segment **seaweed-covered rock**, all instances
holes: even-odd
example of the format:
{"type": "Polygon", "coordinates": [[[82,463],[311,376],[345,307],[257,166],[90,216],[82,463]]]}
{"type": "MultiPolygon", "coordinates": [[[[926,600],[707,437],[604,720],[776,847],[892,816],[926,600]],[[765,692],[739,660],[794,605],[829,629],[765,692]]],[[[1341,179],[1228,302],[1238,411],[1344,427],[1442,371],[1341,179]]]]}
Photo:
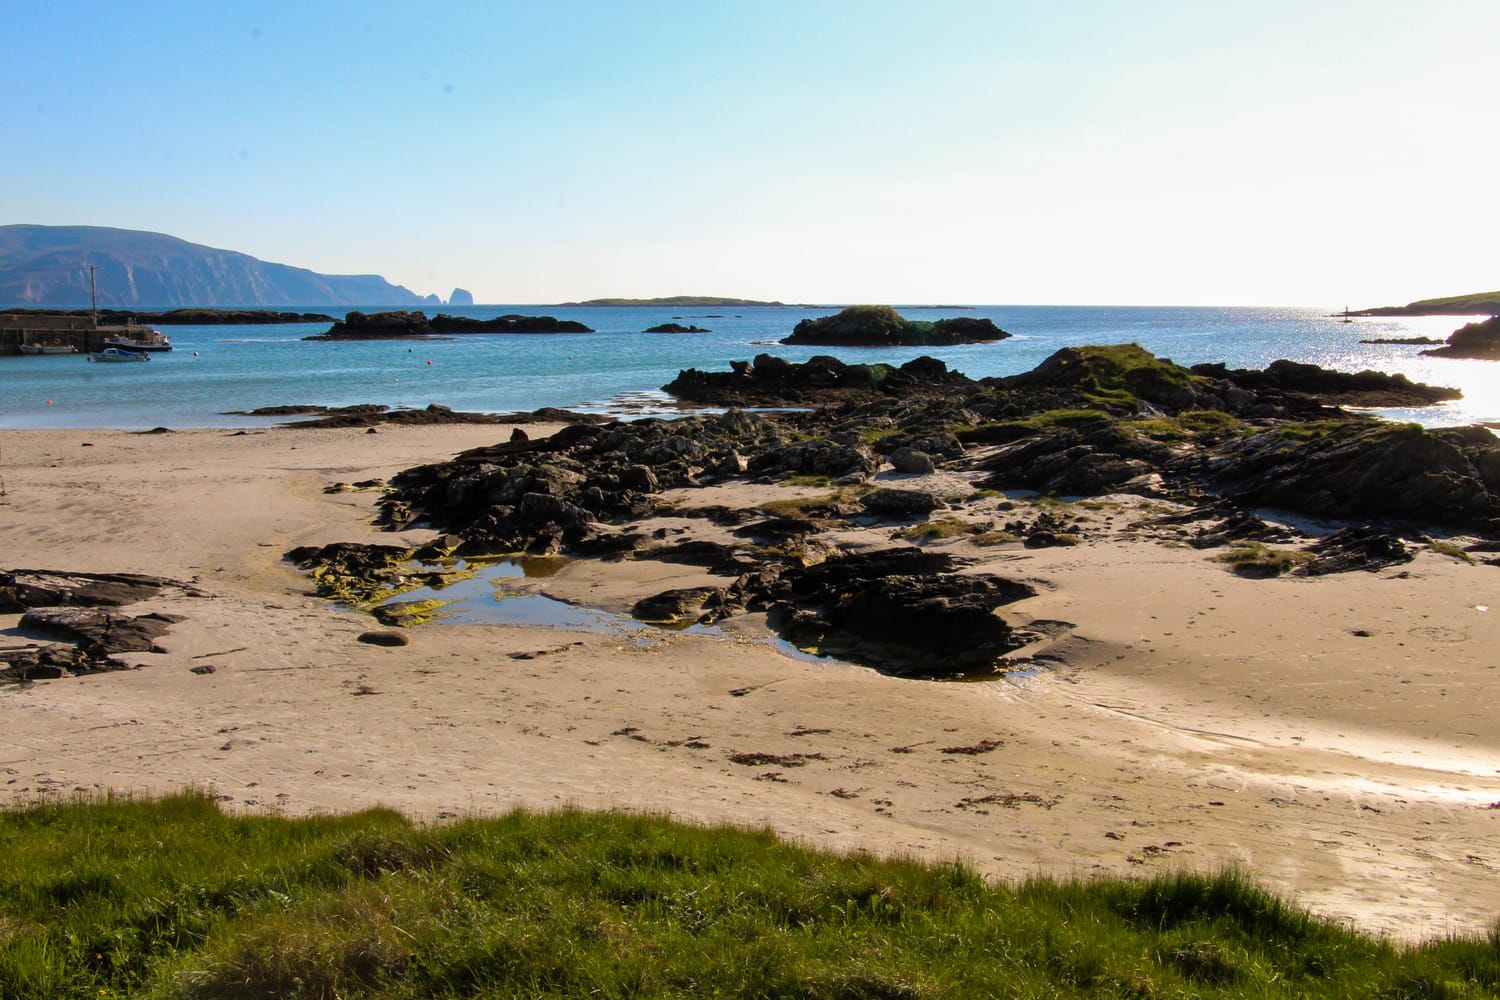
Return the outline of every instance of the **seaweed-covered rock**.
{"type": "Polygon", "coordinates": [[[668,590],[636,602],[631,611],[633,618],[655,624],[672,626],[711,621],[721,616],[729,599],[725,588],[707,587],[668,590]]]}
{"type": "MultiPolygon", "coordinates": [[[[1064,391],[1078,405],[1135,410],[1145,404],[1171,414],[1191,409],[1216,409],[1225,406],[1214,382],[1155,355],[1136,344],[1063,348],[1030,371],[993,381],[1001,388],[1035,393],[1041,390],[1064,391]]],[[[1054,403],[1041,408],[1056,408],[1054,403]]]]}

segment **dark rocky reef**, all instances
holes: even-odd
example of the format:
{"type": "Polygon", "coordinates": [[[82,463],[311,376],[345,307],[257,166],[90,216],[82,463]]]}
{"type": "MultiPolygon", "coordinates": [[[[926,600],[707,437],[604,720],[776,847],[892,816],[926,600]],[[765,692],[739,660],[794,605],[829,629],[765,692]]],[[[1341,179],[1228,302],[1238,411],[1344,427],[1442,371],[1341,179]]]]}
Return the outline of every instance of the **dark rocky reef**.
{"type": "Polygon", "coordinates": [[[788,441],[783,429],[758,416],[732,410],[718,416],[571,425],[545,439],[514,440],[460,454],[451,461],[409,469],[391,480],[392,491],[382,504],[382,521],[398,529],[422,521],[456,536],[458,554],[489,554],[507,552],[554,552],[564,547],[599,554],[646,548],[646,539],[622,533],[616,528],[652,514],[659,490],[749,474],[751,455],[763,475],[785,469],[822,475],[869,474],[876,461],[862,443],[788,441]]]}
{"type": "Polygon", "coordinates": [[[925,356],[899,366],[846,364],[830,356],[816,356],[803,363],[795,363],[767,354],[760,354],[751,362],[731,361],[731,372],[703,372],[696,369],[684,370],[662,389],[683,400],[718,405],[745,406],[790,404],[803,405],[876,395],[902,395],[921,390],[936,392],[948,387],[973,383],[960,373],[950,371],[943,362],[925,356]]]}
{"type": "Polygon", "coordinates": [[[1219,491],[1244,503],[1307,513],[1323,518],[1395,521],[1410,525],[1430,524],[1500,533],[1500,439],[1480,428],[1425,429],[1417,425],[1367,420],[1286,423],[1242,434],[1216,448],[1203,464],[1203,473],[1219,491]]]}
{"type": "Polygon", "coordinates": [[[1345,373],[1285,360],[1276,360],[1264,370],[1228,370],[1222,365],[1199,365],[1192,368],[1194,374],[1211,376],[1263,396],[1274,394],[1284,398],[1293,396],[1327,405],[1369,408],[1419,407],[1460,398],[1462,393],[1455,389],[1410,382],[1404,375],[1393,375],[1368,370],[1357,373],[1345,373]]]}
{"type": "Polygon", "coordinates": [[[670,333],[674,334],[695,333],[707,333],[712,331],[691,324],[685,325],[674,322],[668,322],[646,328],[643,332],[648,333],[670,333]]]}
{"type": "MultiPolygon", "coordinates": [[[[261,407],[246,411],[225,411],[230,415],[269,417],[280,416],[310,416],[318,419],[290,421],[279,426],[291,428],[371,427],[383,424],[429,425],[442,424],[460,424],[597,423],[607,421],[605,417],[548,407],[536,410],[494,414],[469,411],[456,411],[440,404],[431,404],[421,409],[393,409],[383,404],[357,404],[341,407],[330,407],[313,404],[291,404],[261,407]]],[[[524,433],[518,427],[515,433],[524,433]]]]}
{"type": "Polygon", "coordinates": [[[1011,336],[988,319],[969,317],[943,319],[931,322],[907,320],[889,306],[850,306],[833,316],[803,319],[795,326],[792,334],[781,340],[782,344],[857,347],[949,346],[999,341],[1011,336]]]}
{"type": "Polygon", "coordinates": [[[421,311],[393,311],[368,314],[354,311],[347,314],[344,320],[335,322],[327,332],[302,339],[314,341],[417,339],[440,335],[471,334],[526,334],[593,333],[592,329],[580,323],[547,316],[523,316],[514,314],[483,320],[439,314],[430,319],[421,311]]]}
{"type": "Polygon", "coordinates": [[[1500,360],[1500,316],[1494,316],[1487,320],[1468,324],[1451,334],[1446,340],[1444,346],[1420,352],[1428,356],[1485,360],[1500,360]]]}

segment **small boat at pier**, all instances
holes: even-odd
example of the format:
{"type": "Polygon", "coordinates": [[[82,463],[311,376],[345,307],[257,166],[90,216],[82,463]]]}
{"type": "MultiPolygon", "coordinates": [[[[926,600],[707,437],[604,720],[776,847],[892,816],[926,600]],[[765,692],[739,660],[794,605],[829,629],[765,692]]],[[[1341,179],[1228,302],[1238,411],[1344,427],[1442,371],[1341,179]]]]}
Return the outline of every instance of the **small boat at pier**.
{"type": "Polygon", "coordinates": [[[149,354],[133,349],[126,349],[118,347],[106,347],[96,354],[89,355],[89,361],[110,362],[147,362],[151,360],[149,354]]]}
{"type": "Polygon", "coordinates": [[[158,331],[152,330],[153,340],[137,341],[118,336],[105,339],[103,345],[106,349],[111,348],[140,352],[158,352],[169,351],[173,349],[169,339],[158,331]]]}
{"type": "Polygon", "coordinates": [[[24,343],[19,345],[19,349],[22,354],[32,355],[70,354],[78,352],[72,345],[59,342],[49,343],[24,343]]]}

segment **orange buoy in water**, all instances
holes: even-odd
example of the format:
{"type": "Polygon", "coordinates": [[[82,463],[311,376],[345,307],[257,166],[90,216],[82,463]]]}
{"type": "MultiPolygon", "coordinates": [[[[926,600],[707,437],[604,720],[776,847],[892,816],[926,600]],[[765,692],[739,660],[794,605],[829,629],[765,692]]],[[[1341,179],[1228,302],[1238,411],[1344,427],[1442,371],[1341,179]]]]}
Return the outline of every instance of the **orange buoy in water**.
{"type": "Polygon", "coordinates": [[[53,401],[49,399],[45,400],[46,405],[52,405],[53,401]]]}
{"type": "Polygon", "coordinates": [[[427,366],[432,364],[432,362],[430,359],[426,361],[427,366]]]}

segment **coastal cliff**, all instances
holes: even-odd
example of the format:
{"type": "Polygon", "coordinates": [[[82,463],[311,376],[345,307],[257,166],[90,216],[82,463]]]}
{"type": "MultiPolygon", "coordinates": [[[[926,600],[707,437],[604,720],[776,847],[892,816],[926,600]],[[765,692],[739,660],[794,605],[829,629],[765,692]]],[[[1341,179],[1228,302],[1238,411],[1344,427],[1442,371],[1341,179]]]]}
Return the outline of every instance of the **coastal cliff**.
{"type": "Polygon", "coordinates": [[[303,268],[263,261],[243,253],[203,246],[164,234],[93,226],[0,225],[0,304],[35,307],[86,307],[90,305],[90,265],[93,269],[98,305],[110,307],[263,307],[291,305],[324,307],[366,304],[415,305],[438,301],[432,296],[420,296],[377,275],[327,275],[303,268]]]}

